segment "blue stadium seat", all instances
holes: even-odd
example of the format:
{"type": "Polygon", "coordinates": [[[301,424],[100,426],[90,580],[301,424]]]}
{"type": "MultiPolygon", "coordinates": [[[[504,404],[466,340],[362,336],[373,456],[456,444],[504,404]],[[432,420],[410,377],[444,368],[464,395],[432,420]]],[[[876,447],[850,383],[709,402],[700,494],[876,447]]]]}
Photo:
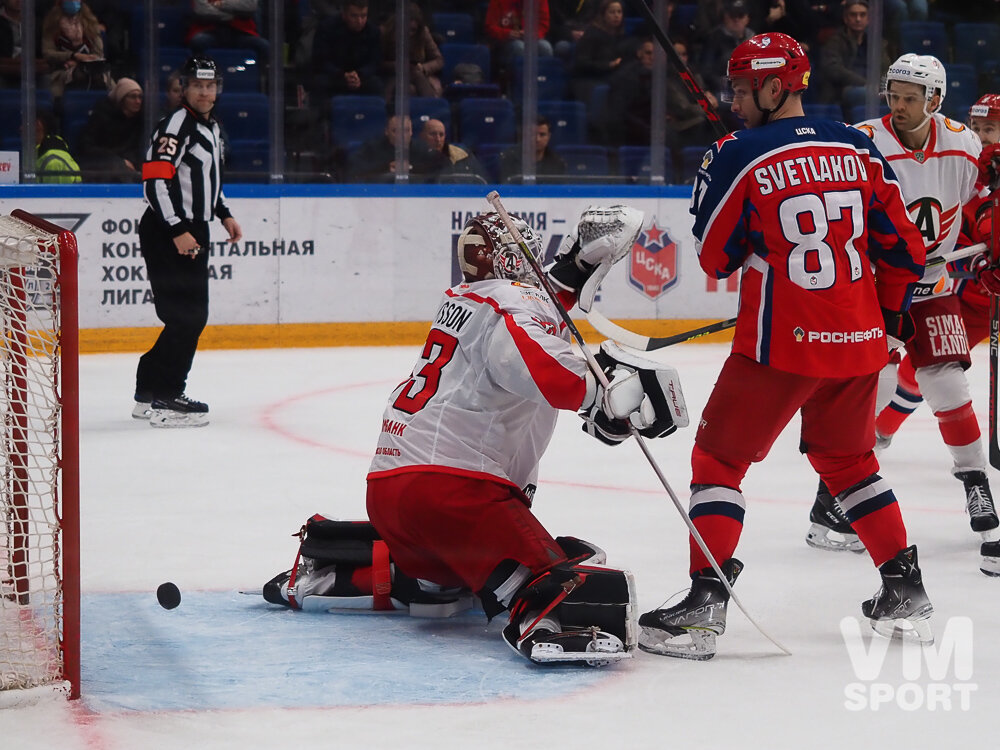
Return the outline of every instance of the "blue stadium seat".
{"type": "Polygon", "coordinates": [[[552,137],[551,141],[553,146],[566,145],[578,145],[586,143],[586,108],[582,102],[574,101],[563,101],[539,100],[538,105],[538,115],[543,115],[549,120],[552,137]]]}
{"type": "Polygon", "coordinates": [[[489,83],[491,76],[491,62],[490,49],[487,45],[477,44],[451,43],[445,43],[439,46],[444,60],[444,64],[441,77],[442,83],[446,85],[454,81],[453,72],[454,67],[460,63],[473,63],[479,66],[483,75],[483,83],[489,83]]]}
{"type": "Polygon", "coordinates": [[[684,184],[689,184],[693,183],[696,173],[702,162],[708,149],[708,144],[705,146],[692,146],[684,147],[681,151],[681,170],[680,181],[684,184]]]}
{"type": "Polygon", "coordinates": [[[953,28],[954,40],[954,61],[959,64],[973,65],[980,74],[986,72],[995,64],[1000,55],[1000,25],[993,23],[956,23],[953,28]]]}
{"type": "Polygon", "coordinates": [[[222,124],[230,141],[244,140],[257,141],[268,139],[270,122],[268,97],[261,93],[224,93],[218,100],[214,112],[222,124]]]}
{"type": "Polygon", "coordinates": [[[591,139],[597,142],[602,142],[606,141],[607,119],[607,113],[610,84],[598,84],[592,88],[587,106],[587,124],[591,139]]]}
{"type": "Polygon", "coordinates": [[[690,33],[693,28],[694,23],[697,13],[698,5],[694,3],[683,3],[677,5],[674,10],[671,19],[671,25],[686,33],[690,33]]]}
{"type": "MultiPolygon", "coordinates": [[[[651,167],[650,148],[646,146],[621,146],[618,150],[618,160],[619,174],[625,177],[648,183],[651,173],[651,167]]],[[[664,179],[668,184],[674,182],[674,170],[670,150],[664,149],[664,179]]]]}
{"type": "Polygon", "coordinates": [[[841,106],[835,103],[828,104],[816,103],[804,104],[803,108],[805,115],[811,117],[831,119],[841,121],[843,120],[843,112],[841,106]]]}
{"type": "Polygon", "coordinates": [[[483,168],[490,183],[495,184],[499,184],[500,180],[500,168],[501,156],[504,151],[514,146],[514,143],[483,143],[474,149],[475,154],[483,168]]]}
{"type": "Polygon", "coordinates": [[[946,65],[947,91],[942,108],[943,112],[953,119],[963,122],[967,119],[969,108],[974,104],[978,97],[978,79],[976,71],[973,65],[954,64],[946,65]]]}
{"type": "Polygon", "coordinates": [[[223,89],[225,93],[256,93],[261,91],[261,72],[252,50],[246,49],[211,49],[206,52],[216,63],[223,80],[223,89]]]}
{"type": "Polygon", "coordinates": [[[269,145],[267,141],[252,140],[246,141],[233,139],[230,143],[230,151],[229,160],[225,166],[227,180],[239,182],[267,182],[269,178],[269,145]]]}
{"type": "Polygon", "coordinates": [[[161,88],[165,86],[166,81],[170,74],[180,69],[185,61],[193,54],[188,49],[183,47],[164,46],[159,49],[157,54],[156,69],[158,71],[160,84],[161,88]]]}
{"type": "Polygon", "coordinates": [[[409,101],[410,105],[410,115],[412,122],[414,135],[418,135],[426,122],[430,119],[436,119],[442,121],[448,134],[452,134],[451,115],[451,104],[445,99],[434,97],[411,97],[409,101]]]}
{"type": "Polygon", "coordinates": [[[554,151],[566,162],[566,174],[572,176],[606,176],[610,174],[608,153],[606,147],[594,145],[563,145],[554,147],[554,151]]]}
{"type": "Polygon", "coordinates": [[[475,43],[475,22],[472,14],[460,13],[433,13],[429,24],[432,31],[443,38],[442,43],[460,43],[471,44],[475,43]]]}
{"type": "Polygon", "coordinates": [[[331,103],[331,137],[334,144],[344,146],[352,142],[362,142],[377,136],[386,129],[387,114],[384,98],[376,95],[343,95],[333,97],[331,103]]]}
{"type": "MultiPolygon", "coordinates": [[[[190,2],[173,6],[161,2],[155,10],[157,42],[161,50],[167,47],[179,47],[184,45],[186,39],[190,14],[190,2]]],[[[140,55],[144,53],[146,46],[145,14],[134,9],[131,14],[129,34],[129,45],[132,50],[137,51],[140,55]]]]}
{"type": "Polygon", "coordinates": [[[61,100],[62,135],[73,152],[79,147],[79,138],[86,125],[97,102],[107,97],[107,91],[79,91],[67,90],[61,100]]]}
{"type": "MultiPolygon", "coordinates": [[[[568,77],[564,61],[557,57],[537,57],[536,81],[537,89],[536,100],[561,100],[566,98],[568,77]]],[[[516,58],[512,61],[511,74],[511,98],[518,102],[523,97],[523,58],[516,58]]]]}
{"type": "MultiPolygon", "coordinates": [[[[21,112],[21,88],[10,88],[8,89],[0,89],[0,137],[19,139],[20,128],[22,119],[21,112]]],[[[36,90],[36,108],[52,108],[52,98],[48,89],[36,90]]]]}
{"type": "Polygon", "coordinates": [[[514,108],[511,102],[505,99],[491,99],[469,98],[461,101],[458,106],[458,115],[459,121],[458,136],[461,141],[474,149],[481,143],[508,143],[516,141],[516,132],[514,108]]]}
{"type": "Polygon", "coordinates": [[[950,59],[949,50],[950,48],[945,25],[941,22],[925,21],[905,21],[900,23],[900,46],[903,51],[924,55],[932,55],[938,58],[943,64],[950,59]]]}

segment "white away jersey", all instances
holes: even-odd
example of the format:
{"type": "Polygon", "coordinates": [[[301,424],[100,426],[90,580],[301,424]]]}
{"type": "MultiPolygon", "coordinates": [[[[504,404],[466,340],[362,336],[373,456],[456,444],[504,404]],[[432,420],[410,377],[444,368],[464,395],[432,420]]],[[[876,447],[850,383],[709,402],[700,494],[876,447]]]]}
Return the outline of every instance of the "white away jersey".
{"type": "Polygon", "coordinates": [[[382,429],[368,477],[377,477],[412,471],[436,471],[501,480],[522,489],[536,481],[538,462],[553,434],[558,409],[578,409],[586,391],[586,361],[573,351],[565,325],[549,298],[540,289],[507,280],[490,280],[457,285],[444,293],[423,349],[410,377],[393,390],[383,416],[382,429]]]}
{"type": "MultiPolygon", "coordinates": [[[[978,138],[968,127],[935,113],[931,120],[928,139],[924,149],[910,150],[904,146],[890,125],[891,115],[859,123],[856,127],[868,134],[895,172],[910,216],[923,236],[928,260],[953,249],[961,231],[963,206],[976,197],[978,172],[977,161],[982,147],[978,138]]],[[[951,285],[945,264],[936,264],[926,268],[923,277],[914,292],[914,302],[950,292],[951,285]]]]}

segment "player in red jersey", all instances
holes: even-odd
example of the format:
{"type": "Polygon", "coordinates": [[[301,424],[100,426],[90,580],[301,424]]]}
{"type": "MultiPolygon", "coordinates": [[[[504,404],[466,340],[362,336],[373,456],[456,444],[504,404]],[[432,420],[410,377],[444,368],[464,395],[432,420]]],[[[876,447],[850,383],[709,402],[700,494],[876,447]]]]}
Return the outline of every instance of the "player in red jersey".
{"type": "MultiPolygon", "coordinates": [[[[880,572],[883,588],[861,607],[876,629],[891,631],[900,619],[922,639],[928,638],[931,605],[924,591],[915,546],[910,546],[894,493],[882,477],[874,453],[874,410],[878,373],[888,361],[888,350],[913,334],[908,309],[914,284],[922,275],[925,253],[919,232],[908,216],[894,172],[866,135],[842,123],[804,117],[801,97],[808,84],[810,65],[800,44],[788,35],[773,33],[755,36],[737,47],[728,64],[734,111],[748,128],[720,139],[706,154],[694,185],[691,208],[700,263],[708,275],[722,279],[741,269],[740,300],[733,347],[701,416],[693,452],[689,515],[731,585],[743,566],[733,557],[742,529],[746,504],[739,487],[751,463],[761,461],[796,412],[801,412],[801,442],[809,461],[835,493],[880,572]]],[[[715,654],[715,637],[724,632],[729,591],[692,539],[689,594],[678,605],[645,613],[640,619],[639,647],[656,654],[705,660],[715,654]]]]}

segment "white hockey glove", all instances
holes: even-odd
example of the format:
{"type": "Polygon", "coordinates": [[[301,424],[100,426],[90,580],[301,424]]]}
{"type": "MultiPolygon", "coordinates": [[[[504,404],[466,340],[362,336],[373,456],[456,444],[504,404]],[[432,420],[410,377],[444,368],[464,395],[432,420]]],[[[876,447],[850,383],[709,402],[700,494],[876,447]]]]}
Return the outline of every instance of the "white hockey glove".
{"type": "Polygon", "coordinates": [[[588,374],[588,393],[580,410],[580,414],[584,421],[584,431],[608,444],[618,444],[630,436],[629,424],[647,438],[663,437],[690,423],[678,374],[674,368],[627,351],[612,341],[604,341],[596,357],[609,381],[607,389],[600,385],[592,374],[588,374]]]}
{"type": "Polygon", "coordinates": [[[563,238],[554,261],[548,270],[549,278],[561,288],[576,293],[578,305],[583,312],[589,312],[601,283],[613,265],[627,255],[635,242],[642,227],[644,216],[643,211],[624,205],[592,206],[585,211],[574,229],[563,238]]]}

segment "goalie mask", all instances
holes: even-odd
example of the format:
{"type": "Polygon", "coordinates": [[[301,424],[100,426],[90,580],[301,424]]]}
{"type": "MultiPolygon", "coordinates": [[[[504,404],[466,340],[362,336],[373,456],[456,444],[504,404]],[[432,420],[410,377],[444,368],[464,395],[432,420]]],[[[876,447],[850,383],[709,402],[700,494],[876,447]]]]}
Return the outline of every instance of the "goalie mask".
{"type": "MultiPolygon", "coordinates": [[[[498,214],[491,212],[475,216],[468,220],[458,240],[457,247],[458,262],[465,281],[470,282],[492,279],[505,279],[538,286],[539,282],[532,268],[498,214]]],[[[512,221],[535,257],[540,259],[542,250],[540,237],[520,218],[511,215],[512,221]]]]}

